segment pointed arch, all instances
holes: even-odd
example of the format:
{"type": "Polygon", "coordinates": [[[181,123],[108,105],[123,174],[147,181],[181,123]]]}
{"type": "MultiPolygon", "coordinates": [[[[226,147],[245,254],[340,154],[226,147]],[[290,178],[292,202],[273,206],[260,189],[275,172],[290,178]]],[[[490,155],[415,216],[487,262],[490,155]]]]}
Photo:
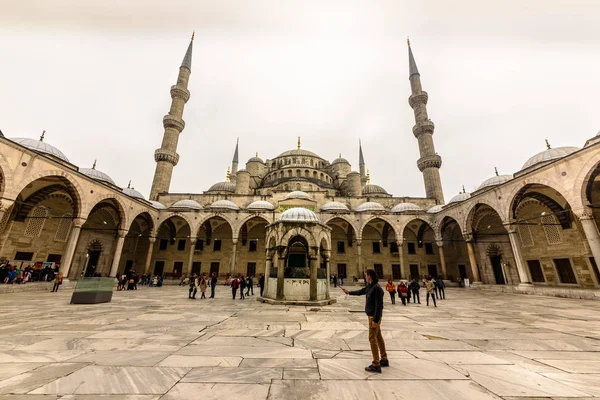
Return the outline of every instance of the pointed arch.
{"type": "Polygon", "coordinates": [[[88,207],[84,211],[84,218],[87,220],[94,210],[105,205],[114,209],[117,214],[119,218],[118,229],[126,230],[129,226],[129,222],[125,211],[125,207],[121,199],[114,195],[110,194],[109,195],[99,196],[95,198],[90,202],[88,207]]]}

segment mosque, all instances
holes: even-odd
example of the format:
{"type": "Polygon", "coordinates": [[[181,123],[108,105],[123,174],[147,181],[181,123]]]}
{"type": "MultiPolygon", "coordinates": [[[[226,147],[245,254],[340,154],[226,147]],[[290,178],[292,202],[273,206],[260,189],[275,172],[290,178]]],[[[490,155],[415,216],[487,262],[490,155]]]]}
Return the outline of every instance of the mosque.
{"type": "Polygon", "coordinates": [[[123,189],[101,170],[75,166],[62,152],[44,139],[0,137],[0,259],[14,264],[55,263],[70,280],[96,273],[111,277],[133,269],[175,279],[194,273],[215,273],[222,277],[240,274],[268,276],[267,296],[275,299],[320,300],[330,297],[325,279],[332,274],[342,278],[361,277],[369,267],[385,278],[408,279],[431,275],[454,281],[467,278],[474,285],[533,285],[575,288],[599,287],[600,235],[600,136],[591,137],[582,147],[548,147],[525,162],[519,172],[492,175],[471,194],[464,191],[445,202],[439,172],[443,162],[433,143],[434,124],[427,113],[428,94],[422,88],[421,77],[409,42],[408,55],[410,94],[408,104],[415,111],[413,133],[421,150],[416,165],[423,175],[426,196],[422,198],[396,197],[371,181],[360,143],[358,172],[342,157],[329,161],[302,147],[299,137],[295,148],[265,160],[257,154],[241,166],[237,143],[225,181],[216,183],[202,193],[170,193],[170,180],[179,159],[176,148],[184,128],[184,107],[190,97],[188,85],[192,69],[193,36],[179,69],[178,81],[170,88],[171,108],[163,119],[164,134],[162,144],[155,152],[156,170],[148,199],[129,185],[123,189]]]}

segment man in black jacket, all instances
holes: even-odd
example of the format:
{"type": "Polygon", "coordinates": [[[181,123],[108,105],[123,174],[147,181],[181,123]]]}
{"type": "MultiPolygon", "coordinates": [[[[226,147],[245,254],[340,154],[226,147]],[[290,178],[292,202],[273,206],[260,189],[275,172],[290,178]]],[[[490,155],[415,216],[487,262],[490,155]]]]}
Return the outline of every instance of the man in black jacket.
{"type": "Polygon", "coordinates": [[[385,367],[389,366],[384,341],[381,332],[381,321],[382,317],[384,292],[378,282],[377,274],[374,270],[370,269],[366,271],[366,279],[367,285],[359,290],[353,291],[343,290],[346,294],[358,296],[359,295],[366,295],[365,313],[367,314],[369,323],[369,340],[373,358],[372,364],[365,368],[366,371],[371,372],[381,373],[381,367],[385,367]]]}

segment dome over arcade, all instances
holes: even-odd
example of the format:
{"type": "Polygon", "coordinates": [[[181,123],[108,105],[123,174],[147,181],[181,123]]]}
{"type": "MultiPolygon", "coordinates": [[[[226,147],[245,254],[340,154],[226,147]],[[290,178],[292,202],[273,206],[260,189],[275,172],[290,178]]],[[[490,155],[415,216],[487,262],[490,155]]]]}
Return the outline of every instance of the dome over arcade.
{"type": "Polygon", "coordinates": [[[69,162],[68,158],[66,157],[64,153],[57,148],[43,141],[44,140],[45,130],[39,140],[32,139],[28,138],[8,138],[12,141],[33,151],[55,157],[65,162],[69,162]]]}
{"type": "Polygon", "coordinates": [[[161,210],[168,208],[164,205],[165,204],[159,203],[161,202],[151,200],[150,202],[154,208],[161,210]]]}
{"type": "Polygon", "coordinates": [[[138,191],[131,187],[131,183],[130,181],[127,187],[122,189],[122,192],[128,196],[139,199],[145,200],[144,196],[138,191]]]}
{"type": "Polygon", "coordinates": [[[257,152],[256,155],[248,160],[247,163],[258,162],[264,164],[264,161],[259,157],[257,152]]]}
{"type": "Polygon", "coordinates": [[[386,211],[385,207],[379,203],[375,202],[365,202],[357,207],[355,210],[357,212],[365,212],[382,211],[386,211]]]}
{"type": "Polygon", "coordinates": [[[569,155],[570,154],[579,150],[579,148],[570,146],[564,147],[551,148],[546,140],[547,145],[547,149],[535,155],[528,160],[523,166],[521,170],[525,170],[526,169],[545,162],[549,162],[569,155]]]}
{"type": "Polygon", "coordinates": [[[404,203],[400,203],[394,206],[391,210],[392,213],[413,212],[423,211],[422,208],[415,204],[413,203],[408,202],[404,203]]]}
{"type": "Polygon", "coordinates": [[[513,180],[513,175],[497,175],[488,179],[481,183],[477,190],[480,190],[485,188],[490,187],[496,186],[511,180],[512,178],[513,180]]]}
{"type": "Polygon", "coordinates": [[[311,200],[313,199],[305,192],[301,191],[292,191],[284,196],[284,200],[296,199],[311,200]]]}
{"type": "Polygon", "coordinates": [[[321,207],[320,211],[324,212],[333,211],[337,211],[348,212],[350,211],[347,205],[343,203],[335,201],[332,201],[327,203],[321,207]]]}
{"type": "Polygon", "coordinates": [[[385,189],[380,186],[368,183],[364,186],[363,187],[362,191],[363,195],[374,194],[383,194],[388,195],[388,193],[385,189]]]}
{"type": "Polygon", "coordinates": [[[250,211],[269,211],[274,210],[274,206],[270,202],[263,200],[259,200],[251,203],[245,208],[250,211]]]}
{"type": "Polygon", "coordinates": [[[233,202],[229,200],[218,200],[214,202],[210,205],[211,210],[212,209],[222,209],[239,210],[239,207],[233,202]]]}
{"type": "Polygon", "coordinates": [[[233,182],[225,181],[223,182],[219,182],[211,186],[208,191],[209,192],[213,191],[217,192],[229,192],[234,193],[235,191],[236,186],[233,182]]]}
{"type": "Polygon", "coordinates": [[[92,168],[81,168],[80,167],[79,172],[95,180],[115,185],[115,183],[110,176],[100,171],[95,169],[96,163],[95,161],[92,168]]]}
{"type": "Polygon", "coordinates": [[[183,199],[185,200],[180,200],[174,203],[170,206],[171,209],[184,210],[198,210],[202,209],[202,206],[197,202],[193,200],[189,199],[183,199]]]}
{"type": "Polygon", "coordinates": [[[340,153],[339,157],[332,161],[331,165],[333,165],[342,163],[350,165],[349,161],[344,158],[343,159],[340,153]]]}
{"type": "Polygon", "coordinates": [[[471,197],[471,194],[466,192],[463,190],[464,191],[460,193],[451,198],[448,204],[460,202],[466,200],[471,197]]]}
{"type": "Polygon", "coordinates": [[[427,213],[436,213],[442,211],[443,206],[441,205],[435,205],[427,210],[427,213]]]}
{"type": "Polygon", "coordinates": [[[289,209],[285,211],[277,218],[281,221],[290,222],[319,222],[319,219],[316,214],[312,211],[305,208],[299,207],[295,207],[289,209]]]}

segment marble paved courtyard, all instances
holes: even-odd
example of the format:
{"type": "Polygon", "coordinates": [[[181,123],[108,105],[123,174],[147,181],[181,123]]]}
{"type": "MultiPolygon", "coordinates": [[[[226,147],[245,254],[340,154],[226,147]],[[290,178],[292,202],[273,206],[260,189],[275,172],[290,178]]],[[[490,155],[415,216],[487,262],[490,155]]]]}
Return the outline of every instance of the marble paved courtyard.
{"type": "Polygon", "coordinates": [[[99,305],[69,305],[71,292],[34,292],[0,295],[0,399],[105,399],[110,400],[241,399],[523,399],[600,398],[600,302],[449,289],[446,300],[440,301],[437,308],[420,305],[391,305],[387,296],[383,325],[391,366],[378,376],[363,372],[371,360],[363,311],[364,298],[347,297],[338,289],[331,289],[339,302],[332,306],[315,309],[264,305],[252,299],[232,301],[228,289],[219,286],[215,300],[187,300],[187,288],[165,287],[126,292],[115,292],[112,303],[99,305]]]}

